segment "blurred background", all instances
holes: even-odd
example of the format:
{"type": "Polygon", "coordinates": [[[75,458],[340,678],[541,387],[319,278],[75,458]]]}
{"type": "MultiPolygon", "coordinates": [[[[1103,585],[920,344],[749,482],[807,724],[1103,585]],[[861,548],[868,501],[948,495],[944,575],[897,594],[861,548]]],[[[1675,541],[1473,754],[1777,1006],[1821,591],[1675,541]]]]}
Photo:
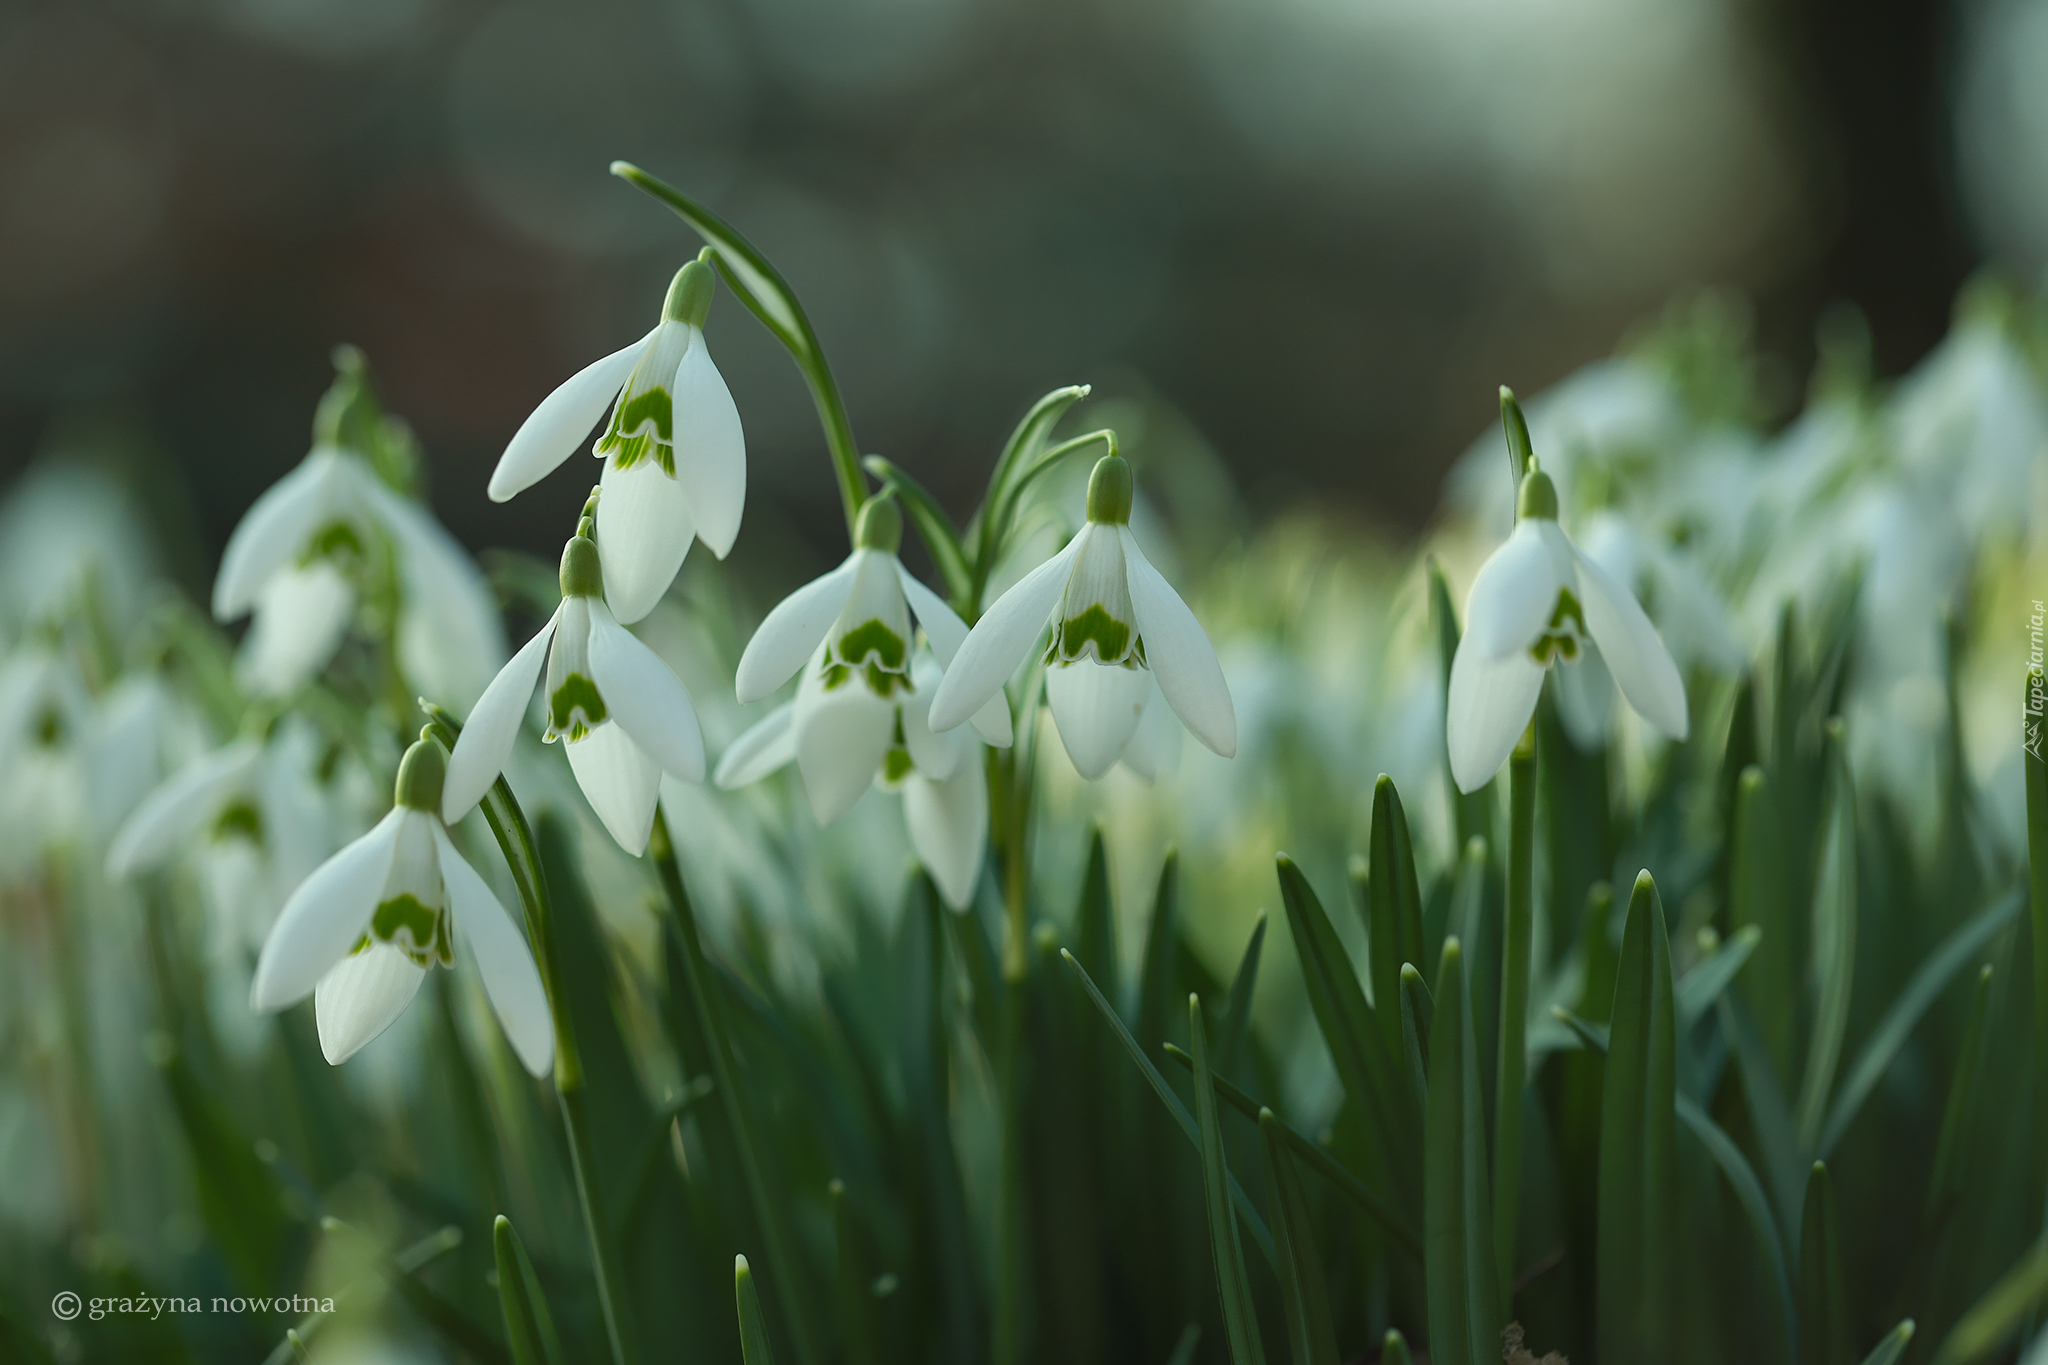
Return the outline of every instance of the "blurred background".
{"type": "MultiPolygon", "coordinates": [[[[1694,288],[1729,290],[1769,359],[1762,394],[1789,415],[1803,390],[1817,317],[1838,299],[1864,310],[1880,376],[1900,373],[1942,335],[1959,282],[1986,259],[2030,273],[2048,251],[2048,174],[2048,117],[2048,4],[1534,0],[235,0],[6,0],[0,27],[0,476],[110,420],[190,492],[186,559],[198,587],[241,510],[302,455],[335,342],[357,342],[429,452],[435,509],[470,546],[513,545],[553,556],[565,500],[597,471],[571,462],[556,492],[495,508],[482,495],[487,470],[518,422],[555,383],[652,324],[667,277],[698,243],[669,213],[605,173],[627,157],[707,201],[766,249],[802,295],[841,377],[861,446],[892,456],[962,511],[972,505],[996,445],[1033,396],[1080,380],[1184,413],[1263,514],[1317,502],[1402,533],[1423,525],[1451,459],[1494,418],[1497,382],[1533,392],[1617,345],[1631,325],[1694,288]]],[[[837,507],[814,417],[789,359],[728,295],[708,332],[749,427],[752,526],[816,533],[818,559],[838,557],[837,507]]]]}

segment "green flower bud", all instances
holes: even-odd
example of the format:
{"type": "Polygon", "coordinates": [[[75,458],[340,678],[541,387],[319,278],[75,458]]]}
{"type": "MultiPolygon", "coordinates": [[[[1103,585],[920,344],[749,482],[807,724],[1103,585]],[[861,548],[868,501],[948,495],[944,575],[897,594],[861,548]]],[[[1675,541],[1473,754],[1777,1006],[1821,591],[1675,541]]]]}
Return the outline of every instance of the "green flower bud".
{"type": "Polygon", "coordinates": [[[439,741],[431,736],[431,729],[423,729],[421,737],[408,748],[401,761],[396,779],[394,797],[395,804],[412,809],[439,812],[448,754],[439,741]]]}
{"type": "Polygon", "coordinates": [[[885,494],[871,497],[862,505],[857,520],[855,541],[858,548],[876,550],[894,554],[899,550],[902,536],[902,516],[894,498],[885,494]]]}
{"type": "Polygon", "coordinates": [[[709,263],[700,258],[687,263],[675,275],[663,305],[662,319],[701,328],[707,316],[715,288],[715,271],[709,263]]]}
{"type": "Polygon", "coordinates": [[[559,574],[560,590],[563,596],[601,597],[603,591],[601,566],[596,545],[589,536],[580,533],[566,543],[561,560],[559,574]]]}
{"type": "Polygon", "coordinates": [[[1100,459],[1091,474],[1087,493],[1086,512],[1088,521],[1104,524],[1120,525],[1128,523],[1134,496],[1134,480],[1128,463],[1121,455],[1111,454],[1100,459]]]}

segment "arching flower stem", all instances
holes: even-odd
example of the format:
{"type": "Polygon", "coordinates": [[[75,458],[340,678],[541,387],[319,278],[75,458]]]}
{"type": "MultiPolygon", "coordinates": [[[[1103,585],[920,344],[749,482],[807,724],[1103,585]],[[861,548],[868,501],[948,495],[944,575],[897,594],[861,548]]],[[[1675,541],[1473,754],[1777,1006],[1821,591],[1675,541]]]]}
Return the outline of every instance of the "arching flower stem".
{"type": "MultiPolygon", "coordinates": [[[[613,1365],[634,1365],[639,1360],[625,1304],[623,1267],[603,1206],[595,1165],[595,1153],[584,1093],[584,1076],[572,1021],[560,992],[553,915],[545,874],[531,827],[502,773],[481,802],[482,811],[512,874],[521,903],[528,936],[547,1000],[555,1034],[554,1081],[567,1134],[613,1365]]],[[[451,752],[462,727],[441,707],[422,701],[431,729],[451,752]]]]}

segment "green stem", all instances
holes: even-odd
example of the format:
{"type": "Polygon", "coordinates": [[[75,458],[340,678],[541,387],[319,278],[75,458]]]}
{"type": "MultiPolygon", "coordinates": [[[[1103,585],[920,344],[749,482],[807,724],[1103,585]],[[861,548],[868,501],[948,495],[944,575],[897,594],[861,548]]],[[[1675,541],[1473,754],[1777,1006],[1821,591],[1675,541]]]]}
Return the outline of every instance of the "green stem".
{"type": "Polygon", "coordinates": [[[992,499],[978,527],[977,544],[969,606],[975,616],[979,615],[989,578],[998,559],[1024,489],[1035,478],[1067,455],[1096,444],[1105,444],[1110,455],[1118,452],[1114,431],[1102,428],[1064,441],[1039,454],[1013,478],[1008,477],[1008,469],[999,468],[992,499]]]}
{"type": "MultiPolygon", "coordinates": [[[[605,1217],[583,1088],[565,1088],[557,1081],[557,1095],[567,1131],[573,1166],[599,1291],[600,1303],[615,1365],[625,1365],[638,1359],[637,1350],[630,1339],[623,1298],[623,1272],[605,1217]]],[[[567,1022],[558,1022],[558,1033],[567,1022]]]]}
{"type": "Polygon", "coordinates": [[[745,1181],[766,1246],[772,1294],[785,1306],[784,1316],[801,1365],[810,1365],[819,1359],[808,1318],[795,1309],[803,1301],[789,1237],[753,1141],[751,1117],[737,1079],[738,1070],[727,1029],[714,994],[716,985],[705,957],[694,914],[662,809],[657,808],[648,849],[670,903],[689,990],[710,1055],[715,1091],[729,1123],[745,1181]]]}
{"type": "Polygon", "coordinates": [[[1029,835],[1034,786],[1035,747],[1031,742],[1042,674],[1035,671],[1026,683],[1012,748],[1000,756],[1005,923],[1002,953],[1003,1009],[997,1061],[1002,1132],[1000,1156],[996,1278],[991,1359],[998,1365],[1014,1365],[1029,1358],[1029,1265],[1028,1178],[1025,1134],[1029,948],[1029,835]]]}
{"type": "Polygon", "coordinates": [[[1534,809],[1536,789],[1535,735],[1532,723],[1518,743],[1509,763],[1510,818],[1497,1071],[1496,1124],[1494,1159],[1494,1247],[1502,1310],[1511,1313],[1521,1160],[1526,1051],[1527,1004],[1531,964],[1533,897],[1534,809]]]}

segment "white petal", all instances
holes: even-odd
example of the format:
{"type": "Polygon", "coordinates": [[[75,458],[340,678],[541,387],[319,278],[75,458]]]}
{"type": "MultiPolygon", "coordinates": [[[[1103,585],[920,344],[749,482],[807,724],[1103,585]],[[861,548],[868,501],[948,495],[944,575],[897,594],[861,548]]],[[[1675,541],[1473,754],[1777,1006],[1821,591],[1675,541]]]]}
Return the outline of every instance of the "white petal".
{"type": "Polygon", "coordinates": [[[839,567],[790,594],[769,613],[746,646],[736,671],[735,687],[738,700],[743,704],[757,701],[773,693],[809,660],[841,611],[852,590],[859,566],[858,556],[850,556],[839,567]]]}
{"type": "Polygon", "coordinates": [[[488,492],[492,501],[505,502],[555,469],[581,444],[625,384],[639,356],[655,334],[651,331],[647,336],[585,367],[548,395],[518,429],[500,459],[489,481],[488,492]]]}
{"type": "Polygon", "coordinates": [[[906,826],[913,847],[948,905],[963,911],[972,900],[984,860],[988,827],[987,783],[980,764],[964,764],[951,781],[940,783],[915,774],[906,780],[903,797],[906,826]]]}
{"type": "Polygon", "coordinates": [[[732,789],[750,784],[785,766],[796,758],[794,722],[795,702],[781,704],[732,742],[720,759],[714,774],[714,783],[722,789],[732,789]]]}
{"type": "Polygon", "coordinates": [[[933,700],[930,717],[933,730],[943,733],[966,720],[1000,690],[1034,646],[1063,595],[1072,564],[1083,540],[1078,536],[1067,547],[1028,574],[989,608],[960,646],[933,700]]]}
{"type": "Polygon", "coordinates": [[[1555,521],[1527,516],[1518,523],[1512,535],[1483,563],[1466,600],[1465,627],[1459,647],[1476,649],[1478,660],[1491,661],[1510,654],[1525,654],[1544,631],[1555,608],[1559,591],[1573,584],[1560,567],[1553,549],[1545,543],[1544,528],[1556,529],[1555,521]]]}
{"type": "Polygon", "coordinates": [[[456,926],[474,959],[498,1019],[525,1068],[537,1078],[550,1072],[554,1051],[554,1030],[545,992],[524,932],[450,840],[445,829],[437,824],[434,833],[440,868],[456,926]]]}
{"type": "Polygon", "coordinates": [[[697,535],[720,560],[726,557],[738,533],[743,513],[746,478],[745,445],[740,417],[726,384],[710,357],[702,331],[692,328],[689,347],[679,367],[672,390],[674,447],[677,477],[686,492],[697,535]]]}
{"type": "Polygon", "coordinates": [[[1453,659],[1447,702],[1446,736],[1454,782],[1462,792],[1473,793],[1490,781],[1511,753],[1533,714],[1545,670],[1523,651],[1487,661],[1469,643],[1469,635],[1461,640],[1453,659]]]}
{"type": "Polygon", "coordinates": [[[305,566],[289,565],[272,574],[261,587],[252,622],[238,653],[235,673],[244,686],[259,695],[280,696],[293,692],[319,674],[337,651],[354,615],[356,596],[354,588],[330,561],[322,559],[305,566]]]}
{"type": "Polygon", "coordinates": [[[596,726],[582,741],[563,741],[572,771],[590,806],[610,834],[628,854],[637,857],[646,849],[657,801],[661,770],[656,762],[645,754],[618,724],[606,723],[596,726]]]}
{"type": "Polygon", "coordinates": [[[969,723],[985,743],[998,748],[1010,748],[1014,738],[1012,720],[1008,699],[999,688],[969,719],[969,723]]]}
{"type": "Polygon", "coordinates": [[[919,772],[936,781],[944,781],[952,777],[963,761],[978,746],[972,731],[957,728],[942,735],[933,734],[927,722],[931,691],[941,675],[935,663],[927,652],[918,656],[923,667],[914,671],[920,675],[929,670],[929,678],[917,676],[918,690],[900,701],[899,716],[906,749],[919,772]]]}
{"type": "Polygon", "coordinates": [[[562,614],[560,608],[545,626],[500,670],[469,714],[448,762],[443,788],[442,817],[449,824],[456,823],[478,804],[500,775],[511,752],[562,614]]]}
{"type": "Polygon", "coordinates": [[[1684,686],[1674,660],[1632,594],[1599,565],[1576,551],[1580,596],[1588,630],[1619,690],[1636,712],[1671,738],[1684,740],[1690,727],[1684,686]]]}
{"type": "Polygon", "coordinates": [[[1611,714],[1613,684],[1596,646],[1587,646],[1578,660],[1560,660],[1553,673],[1558,714],[1572,744],[1582,752],[1594,752],[1605,743],[1611,714]]]}
{"type": "Polygon", "coordinates": [[[923,629],[935,658],[942,667],[949,667],[968,634],[968,628],[964,622],[941,597],[912,576],[899,562],[896,566],[897,575],[906,598],[919,626],[923,629]]]}
{"type": "Polygon", "coordinates": [[[1065,748],[1081,776],[1091,780],[1099,777],[1115,764],[1135,731],[1153,686],[1153,679],[1145,670],[1085,661],[1049,667],[1046,673],[1046,694],[1065,748]]]}
{"type": "Polygon", "coordinates": [[[1121,758],[1122,764],[1149,785],[1178,771],[1181,755],[1183,730],[1170,708],[1155,688],[1148,696],[1137,728],[1123,750],[1121,758]]]}
{"type": "Polygon", "coordinates": [[[1121,530],[1131,598],[1144,648],[1146,664],[1157,681],[1160,692],[1191,733],[1208,748],[1226,758],[1235,754],[1237,734],[1233,703],[1211,642],[1186,604],[1143,555],[1127,527],[1121,530]]]}
{"type": "Polygon", "coordinates": [[[339,1065],[393,1024],[406,1011],[427,973],[402,952],[386,944],[374,941],[370,946],[334,965],[318,982],[315,997],[316,1021],[323,1054],[331,1065],[339,1065]]]}
{"type": "Polygon", "coordinates": [[[289,897],[261,951],[251,986],[252,1007],[260,1012],[280,1009],[304,997],[353,946],[367,928],[387,881],[406,807],[395,807],[373,828],[325,861],[289,897]]]}
{"type": "Polygon", "coordinates": [[[666,473],[655,459],[646,458],[623,470],[607,458],[600,480],[603,490],[596,513],[597,538],[606,600],[619,620],[629,623],[643,618],[667,594],[697,532],[690,500],[680,481],[666,473]]]}
{"type": "Polygon", "coordinates": [[[412,690],[443,705],[459,709],[471,707],[504,662],[507,650],[501,615],[495,595],[470,555],[423,505],[400,496],[372,477],[364,479],[363,500],[374,509],[396,546],[404,593],[396,646],[401,671],[412,690]]]}
{"type": "Polygon", "coordinates": [[[324,518],[331,515],[330,486],[332,451],[316,450],[284,477],[258,497],[238,523],[225,548],[214,587],[212,610],[217,620],[231,621],[253,608],[263,583],[278,569],[297,556],[324,518]]]}
{"type": "Polygon", "coordinates": [[[120,880],[134,872],[160,865],[179,843],[203,831],[237,790],[252,784],[263,747],[254,739],[240,739],[191,763],[151,792],[126,819],[112,842],[106,863],[109,878],[120,880]]]}
{"type": "Polygon", "coordinates": [[[701,782],[704,775],[704,749],[698,719],[686,688],[663,660],[616,621],[602,602],[592,601],[589,658],[594,681],[610,715],[651,759],[667,772],[687,782],[701,782]]]}
{"type": "Polygon", "coordinates": [[[811,667],[797,696],[794,723],[798,763],[814,815],[820,824],[829,824],[847,811],[871,785],[891,745],[896,707],[852,680],[827,693],[811,667]]]}

